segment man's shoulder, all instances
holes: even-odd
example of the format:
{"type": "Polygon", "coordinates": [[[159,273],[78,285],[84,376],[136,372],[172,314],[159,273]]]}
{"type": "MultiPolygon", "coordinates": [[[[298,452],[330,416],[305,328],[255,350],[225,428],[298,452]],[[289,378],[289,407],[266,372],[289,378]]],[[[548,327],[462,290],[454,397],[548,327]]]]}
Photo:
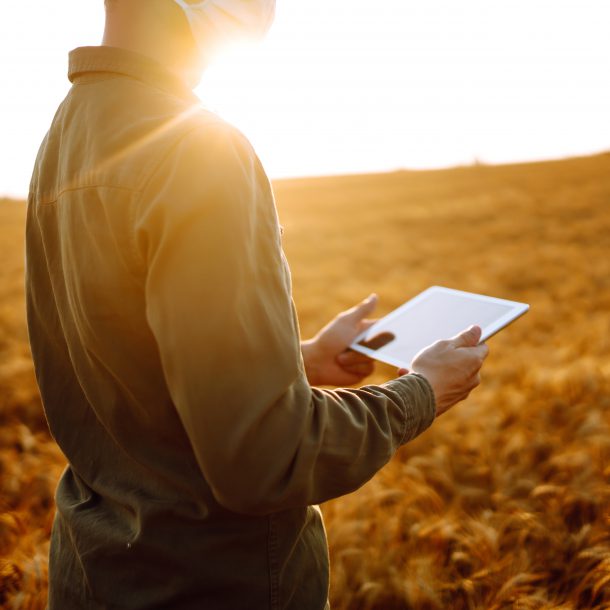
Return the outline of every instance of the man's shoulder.
{"type": "Polygon", "coordinates": [[[146,184],[158,166],[173,162],[180,163],[184,155],[200,161],[202,172],[206,166],[220,164],[230,156],[241,158],[243,163],[250,164],[257,159],[255,151],[249,141],[240,130],[200,103],[182,104],[178,103],[153,119],[146,128],[146,133],[138,136],[142,141],[142,145],[134,153],[133,161],[140,167],[146,169],[141,178],[141,186],[146,184]]]}
{"type": "Polygon", "coordinates": [[[195,210],[201,211],[204,206],[218,206],[235,213],[249,213],[256,206],[256,202],[264,202],[265,208],[273,208],[273,195],[267,175],[251,144],[241,131],[214,113],[199,105],[194,105],[174,114],[173,119],[164,123],[167,127],[156,142],[146,154],[148,158],[138,165],[147,169],[138,190],[140,194],[137,206],[137,216],[146,215],[148,209],[164,210],[173,214],[188,214],[195,210]]]}
{"type": "Polygon", "coordinates": [[[184,115],[176,119],[183,124],[173,134],[176,143],[187,140],[194,146],[199,146],[205,150],[210,146],[226,143],[243,149],[249,153],[254,153],[253,149],[247,138],[237,127],[226,121],[218,115],[200,105],[186,110],[184,115]]]}

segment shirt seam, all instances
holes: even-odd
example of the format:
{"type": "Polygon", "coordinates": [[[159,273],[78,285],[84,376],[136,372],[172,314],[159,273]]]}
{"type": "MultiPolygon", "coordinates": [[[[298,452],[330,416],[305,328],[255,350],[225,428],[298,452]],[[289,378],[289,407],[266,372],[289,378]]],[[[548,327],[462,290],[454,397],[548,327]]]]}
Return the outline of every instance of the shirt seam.
{"type": "Polygon", "coordinates": [[[108,76],[96,76],[95,79],[85,81],[81,80],[76,80],[72,83],[72,87],[80,87],[94,85],[111,80],[115,79],[120,78],[121,74],[119,73],[110,73],[109,71],[108,76]]]}
{"type": "Polygon", "coordinates": [[[87,185],[64,188],[51,198],[40,197],[38,204],[42,206],[52,205],[56,204],[61,196],[67,193],[82,190],[101,188],[104,188],[127,191],[133,193],[137,193],[139,190],[128,187],[103,184],[90,184],[92,185],[87,185]]]}

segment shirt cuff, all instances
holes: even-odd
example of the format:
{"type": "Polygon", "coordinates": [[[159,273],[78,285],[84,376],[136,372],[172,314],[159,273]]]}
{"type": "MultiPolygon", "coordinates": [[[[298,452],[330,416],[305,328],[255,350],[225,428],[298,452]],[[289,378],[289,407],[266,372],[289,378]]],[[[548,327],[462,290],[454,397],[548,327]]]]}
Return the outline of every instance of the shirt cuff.
{"type": "Polygon", "coordinates": [[[403,400],[404,414],[404,429],[400,445],[404,444],[421,434],[432,424],[436,417],[436,404],[434,392],[428,380],[420,374],[411,373],[383,384],[390,389],[397,392],[403,400]]]}

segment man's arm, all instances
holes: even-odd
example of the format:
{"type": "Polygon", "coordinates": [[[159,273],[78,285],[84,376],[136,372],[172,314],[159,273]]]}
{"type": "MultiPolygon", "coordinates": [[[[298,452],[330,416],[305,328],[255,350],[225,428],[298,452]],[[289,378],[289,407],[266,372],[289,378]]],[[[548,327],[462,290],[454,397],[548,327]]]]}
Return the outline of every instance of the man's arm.
{"type": "Polygon", "coordinates": [[[234,512],[263,513],[321,502],[354,490],[373,476],[392,456],[398,447],[427,428],[435,417],[434,393],[426,380],[412,374],[384,384],[353,390],[327,391],[311,387],[306,378],[300,348],[298,326],[291,298],[289,274],[281,248],[278,224],[270,186],[248,142],[225,125],[199,129],[184,137],[155,171],[143,194],[136,216],[136,245],[147,269],[146,286],[147,317],[158,346],[169,390],[203,473],[218,501],[234,512]]]}

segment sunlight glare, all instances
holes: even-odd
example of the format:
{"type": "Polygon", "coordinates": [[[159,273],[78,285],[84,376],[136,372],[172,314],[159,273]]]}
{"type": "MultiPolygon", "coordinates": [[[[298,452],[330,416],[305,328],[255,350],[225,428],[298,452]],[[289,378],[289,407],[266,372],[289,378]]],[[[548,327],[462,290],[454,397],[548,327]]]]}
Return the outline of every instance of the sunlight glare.
{"type": "Polygon", "coordinates": [[[268,39],[258,46],[232,47],[208,71],[198,92],[206,104],[244,131],[255,146],[272,175],[347,173],[408,167],[413,168],[436,167],[480,161],[505,162],[590,153],[610,148],[610,123],[606,118],[610,100],[610,84],[604,76],[610,69],[610,46],[602,17],[610,15],[602,2],[528,2],[520,0],[505,5],[481,0],[432,0],[424,4],[390,0],[373,5],[362,0],[328,2],[313,0],[305,5],[279,3],[277,21],[268,39]]]}
{"type": "MultiPolygon", "coordinates": [[[[373,3],[366,0],[278,0],[276,22],[267,39],[259,45],[233,46],[209,69],[197,91],[204,103],[249,136],[271,177],[385,171],[402,168],[428,168],[480,162],[497,163],[589,154],[610,149],[610,38],[607,34],[610,12],[608,0],[515,0],[505,3],[482,0],[429,0],[424,3],[394,0],[373,3]]],[[[0,194],[25,195],[36,151],[58,105],[70,86],[66,76],[68,51],[78,45],[99,45],[103,26],[103,1],[67,0],[57,4],[34,0],[27,3],[9,3],[0,22],[0,80],[3,89],[0,131],[3,145],[0,149],[0,194]]]]}

